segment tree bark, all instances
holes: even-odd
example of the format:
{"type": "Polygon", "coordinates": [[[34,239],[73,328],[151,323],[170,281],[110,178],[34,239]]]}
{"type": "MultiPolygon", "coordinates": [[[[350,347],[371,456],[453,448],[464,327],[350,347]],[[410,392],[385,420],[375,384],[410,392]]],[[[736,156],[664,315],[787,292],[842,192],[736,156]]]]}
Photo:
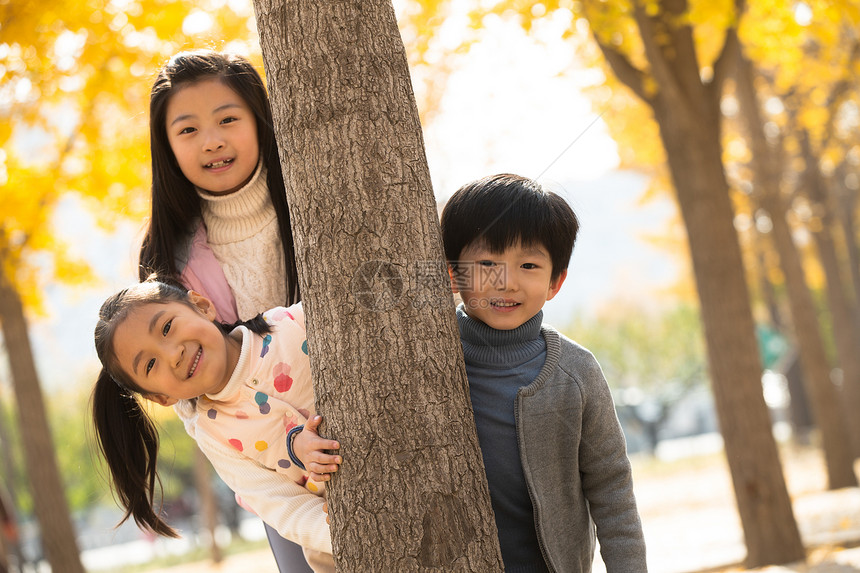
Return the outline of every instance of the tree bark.
{"type": "Polygon", "coordinates": [[[43,547],[53,571],[68,573],[84,573],[62,481],[55,456],[55,451],[28,335],[27,323],[19,295],[3,272],[3,265],[0,259],[0,323],[8,357],[18,412],[28,477],[31,484],[36,516],[39,523],[43,547]]]}
{"type": "Polygon", "coordinates": [[[450,285],[445,268],[435,204],[406,59],[392,6],[387,0],[320,2],[309,0],[255,0],[255,7],[290,208],[307,323],[309,352],[314,381],[317,409],[326,419],[326,434],[340,440],[344,462],[328,488],[334,551],[337,571],[502,571],[503,566],[471,409],[450,285]]]}
{"type": "Polygon", "coordinates": [[[210,462],[199,448],[195,447],[193,469],[195,485],[198,494],[199,530],[206,533],[202,537],[208,541],[210,558],[213,563],[217,564],[223,562],[223,553],[217,541],[216,532],[218,521],[218,506],[214,489],[211,482],[212,476],[210,462]]]}
{"type": "Polygon", "coordinates": [[[750,566],[797,561],[805,557],[784,480],[768,412],[761,389],[761,366],[738,238],[732,223],[734,216],[721,162],[717,120],[713,115],[705,130],[699,122],[699,133],[673,128],[667,114],[662,117],[666,127],[661,130],[687,231],[701,306],[714,395],[748,550],[747,562],[750,566]],[[710,141],[705,141],[705,132],[711,133],[710,141]]]}
{"type": "MultiPolygon", "coordinates": [[[[17,532],[18,513],[17,506],[18,499],[15,487],[16,465],[13,456],[13,447],[7,422],[5,404],[0,401],[0,451],[2,455],[0,477],[0,503],[4,503],[6,513],[10,516],[17,532]]],[[[19,535],[12,539],[0,539],[0,547],[5,543],[7,555],[13,557],[18,569],[23,569],[24,560],[19,535]]],[[[0,538],[4,537],[0,532],[0,538]]]]}
{"type": "Polygon", "coordinates": [[[791,341],[791,345],[785,352],[777,364],[772,367],[786,378],[789,397],[789,406],[788,410],[789,418],[792,429],[792,438],[796,444],[808,444],[809,433],[813,425],[803,374],[800,370],[796,338],[791,327],[783,318],[773,283],[769,276],[769,271],[762,244],[765,240],[765,234],[756,231],[755,238],[759,272],[759,282],[761,286],[761,296],[769,315],[771,324],[782,336],[791,341]]]}
{"type": "Polygon", "coordinates": [[[839,397],[830,377],[830,371],[812,296],[807,286],[799,254],[793,242],[785,216],[785,208],[776,196],[760,198],[760,204],[770,215],[773,222],[773,237],[780,255],[781,267],[785,276],[795,335],[798,342],[803,379],[806,383],[806,392],[810,399],[814,421],[819,430],[826,463],[829,489],[857,486],[857,482],[853,469],[853,458],[850,440],[845,439],[847,432],[839,397]]]}
{"type": "Polygon", "coordinates": [[[846,292],[846,287],[833,236],[833,232],[837,225],[830,202],[824,177],[819,168],[818,159],[813,151],[807,130],[799,130],[801,152],[806,164],[804,189],[813,205],[817,221],[810,230],[815,241],[820,261],[825,274],[827,299],[831,317],[838,361],[843,373],[841,410],[839,416],[846,422],[842,428],[848,432],[851,446],[851,460],[860,456],[860,418],[857,414],[860,409],[860,352],[860,324],[857,320],[857,310],[846,292]]]}
{"type": "Polygon", "coordinates": [[[853,173],[854,167],[846,161],[842,161],[837,170],[837,179],[834,184],[838,205],[837,209],[845,238],[851,278],[852,296],[857,313],[856,318],[860,322],[860,245],[858,245],[858,233],[856,218],[858,192],[854,185],[849,189],[846,180],[847,173],[853,173]]]}
{"type": "MultiPolygon", "coordinates": [[[[754,72],[752,64],[743,55],[737,59],[736,91],[746,126],[752,154],[753,174],[756,186],[753,197],[771,218],[773,241],[779,255],[780,265],[785,278],[794,335],[797,341],[806,389],[811,402],[814,419],[821,435],[828,475],[828,482],[831,489],[856,486],[850,442],[845,440],[846,426],[837,391],[830,378],[830,368],[812,295],[808,287],[800,255],[793,240],[786,216],[787,207],[780,193],[781,165],[778,155],[768,143],[764,134],[764,126],[754,88],[754,72]]],[[[854,362],[852,358],[848,363],[851,374],[854,362]]]]}
{"type": "Polygon", "coordinates": [[[686,228],[701,309],[714,396],[747,548],[747,563],[750,567],[803,560],[805,555],[787,491],[761,386],[761,365],[737,232],[733,226],[734,214],[721,157],[719,101],[727,66],[732,62],[732,51],[737,48],[736,31],[729,28],[723,52],[713,66],[713,82],[702,84],[691,28],[681,23],[688,4],[682,0],[664,0],[647,12],[642,3],[634,2],[635,15],[650,71],[657,85],[656,94],[649,88],[644,74],[623,55],[596,38],[616,76],[652,107],[666,153],[676,194],[686,228]]]}

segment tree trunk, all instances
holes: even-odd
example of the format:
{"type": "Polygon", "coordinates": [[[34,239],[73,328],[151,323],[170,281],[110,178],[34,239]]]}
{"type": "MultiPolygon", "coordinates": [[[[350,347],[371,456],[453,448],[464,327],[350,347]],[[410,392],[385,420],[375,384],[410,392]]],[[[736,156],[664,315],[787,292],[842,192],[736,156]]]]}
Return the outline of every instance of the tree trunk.
{"type": "Polygon", "coordinates": [[[860,409],[860,330],[853,298],[848,298],[840,264],[833,237],[833,231],[837,226],[830,203],[824,178],[819,169],[818,160],[812,150],[807,130],[800,130],[799,136],[803,155],[806,165],[804,190],[813,204],[817,220],[810,230],[815,242],[826,280],[826,294],[832,322],[838,360],[843,372],[841,411],[842,417],[847,423],[844,427],[848,432],[852,459],[860,456],[860,418],[857,414],[860,409]]]}
{"type": "Polygon", "coordinates": [[[199,448],[194,447],[195,457],[193,466],[195,486],[198,494],[199,530],[206,533],[202,537],[208,541],[211,561],[216,564],[223,560],[223,553],[216,539],[216,530],[218,523],[218,506],[211,480],[212,476],[210,462],[199,448]]]}
{"type": "MultiPolygon", "coordinates": [[[[837,169],[837,180],[835,184],[838,206],[837,210],[840,216],[840,221],[846,241],[846,246],[853,289],[852,291],[855,309],[860,309],[860,247],[858,243],[858,235],[856,221],[857,199],[858,191],[855,185],[848,186],[846,179],[847,174],[853,174],[855,167],[844,160],[837,169]]],[[[860,310],[858,310],[857,317],[860,322],[860,310]]]]}
{"type": "Polygon", "coordinates": [[[837,391],[830,378],[830,371],[812,296],[807,286],[799,254],[793,242],[783,206],[777,197],[762,197],[759,204],[770,213],[773,223],[773,237],[780,255],[781,267],[785,276],[792,317],[807,394],[810,398],[814,421],[820,432],[827,468],[829,488],[833,489],[857,486],[857,481],[853,469],[853,458],[850,441],[846,439],[847,431],[837,391]]]}
{"type": "Polygon", "coordinates": [[[748,552],[747,564],[752,567],[803,560],[805,555],[787,491],[761,385],[762,370],[737,233],[733,227],[734,215],[721,157],[719,103],[723,79],[738,41],[734,29],[727,30],[724,50],[713,66],[713,81],[703,85],[691,28],[681,23],[688,4],[682,0],[664,0],[646,9],[640,1],[632,4],[653,82],[650,86],[628,58],[594,36],[617,77],[653,108],[687,233],[701,309],[713,391],[748,552]]]}
{"type": "MultiPolygon", "coordinates": [[[[16,466],[13,458],[12,441],[7,423],[5,404],[0,401],[0,452],[2,452],[2,471],[0,471],[0,500],[5,506],[5,510],[15,525],[16,534],[18,530],[17,492],[15,488],[16,466]]],[[[13,558],[18,570],[22,570],[24,560],[19,536],[17,534],[14,539],[5,539],[7,554],[13,558]]],[[[0,532],[0,538],[4,537],[0,532]]],[[[4,540],[0,540],[1,546],[4,540]]]]}
{"type": "Polygon", "coordinates": [[[814,427],[813,421],[802,370],[797,352],[793,349],[791,354],[786,362],[787,366],[783,371],[786,378],[791,401],[789,407],[794,443],[800,445],[811,445],[810,435],[814,427]]]}
{"type": "Polygon", "coordinates": [[[770,419],[761,388],[761,367],[737,234],[732,224],[734,216],[721,162],[718,119],[712,115],[710,123],[701,118],[697,133],[673,128],[669,113],[662,117],[661,130],[690,244],[697,287],[701,304],[714,395],[748,550],[747,564],[754,566],[803,560],[805,556],[783,477],[770,419]]]}
{"type": "Polygon", "coordinates": [[[789,401],[788,415],[792,430],[792,437],[795,443],[805,445],[809,443],[809,434],[813,424],[805,386],[804,377],[798,365],[797,339],[791,332],[791,325],[787,325],[782,315],[773,283],[769,276],[769,271],[762,245],[765,239],[765,234],[755,232],[758,263],[760,272],[759,281],[764,304],[767,309],[771,324],[786,340],[791,340],[791,344],[772,368],[786,378],[789,401]]]}
{"type": "Polygon", "coordinates": [[[794,334],[797,341],[806,389],[811,402],[815,422],[820,431],[831,489],[858,485],[853,470],[853,458],[849,441],[845,440],[846,427],[836,388],[832,382],[820,326],[813,299],[807,284],[800,255],[794,243],[786,217],[787,208],[780,194],[781,163],[777,154],[767,142],[753,84],[754,72],[750,62],[742,55],[738,60],[736,79],[737,95],[746,126],[752,154],[753,175],[756,183],[754,198],[771,218],[773,240],[779,256],[781,268],[785,277],[794,334]]]}
{"type": "Polygon", "coordinates": [[[451,292],[443,257],[436,209],[405,54],[392,6],[388,1],[255,0],[255,8],[290,206],[305,311],[317,409],[326,419],[326,434],[340,440],[344,462],[328,488],[334,553],[338,571],[502,571],[503,567],[472,413],[451,292]]]}
{"type": "Polygon", "coordinates": [[[772,328],[784,335],[785,324],[775,290],[774,285],[769,276],[769,272],[767,259],[765,255],[765,234],[755,230],[755,240],[754,238],[757,264],[759,271],[757,279],[760,286],[760,295],[767,312],[772,328]]]}
{"type": "Polygon", "coordinates": [[[3,273],[3,265],[0,259],[0,324],[6,347],[17,405],[28,477],[31,483],[36,516],[39,522],[43,546],[53,571],[67,573],[83,573],[74,531],[55,455],[55,451],[28,335],[26,320],[19,295],[3,273]]]}

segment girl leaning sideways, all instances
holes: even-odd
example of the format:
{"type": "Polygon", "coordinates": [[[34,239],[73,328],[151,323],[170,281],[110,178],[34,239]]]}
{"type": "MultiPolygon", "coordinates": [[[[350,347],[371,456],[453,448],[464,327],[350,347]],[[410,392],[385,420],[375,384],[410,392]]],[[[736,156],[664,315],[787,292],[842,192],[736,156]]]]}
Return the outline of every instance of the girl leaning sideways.
{"type": "MultiPolygon", "coordinates": [[[[140,253],[140,277],[142,281],[152,273],[175,280],[212,301],[218,321],[231,324],[251,318],[268,309],[297,303],[300,298],[289,213],[273,128],[269,101],[263,80],[246,58],[212,51],[195,51],[176,54],[160,71],[152,87],[150,99],[150,129],[152,164],[151,215],[140,253]]],[[[323,524],[320,499],[317,510],[304,512],[295,523],[303,531],[281,531],[281,536],[266,522],[267,535],[281,573],[309,571],[298,547],[282,537],[306,539],[305,532],[323,524]]],[[[331,552],[329,541],[304,547],[331,552]]],[[[193,419],[184,417],[187,426],[193,427],[193,419]]],[[[291,505],[282,511],[299,511],[291,505]]],[[[307,501],[303,511],[315,505],[307,501]]]]}
{"type": "MultiPolygon", "coordinates": [[[[173,406],[184,420],[186,428],[223,479],[253,509],[279,532],[292,533],[305,550],[307,561],[314,571],[333,571],[330,536],[322,506],[325,477],[316,482],[322,472],[336,470],[339,456],[304,457],[311,475],[286,445],[313,411],[313,394],[301,304],[272,309],[232,328],[216,320],[216,310],[211,300],[175,285],[147,279],[112,296],[102,306],[95,331],[95,347],[103,367],[93,391],[93,420],[100,447],[110,471],[114,489],[127,514],[141,527],[169,537],[177,535],[153,506],[157,475],[158,434],[140,400],[148,400],[164,406],[173,406]]],[[[336,447],[338,443],[311,437],[319,448],[336,447]]],[[[315,430],[321,418],[314,416],[307,426],[315,430]]]]}

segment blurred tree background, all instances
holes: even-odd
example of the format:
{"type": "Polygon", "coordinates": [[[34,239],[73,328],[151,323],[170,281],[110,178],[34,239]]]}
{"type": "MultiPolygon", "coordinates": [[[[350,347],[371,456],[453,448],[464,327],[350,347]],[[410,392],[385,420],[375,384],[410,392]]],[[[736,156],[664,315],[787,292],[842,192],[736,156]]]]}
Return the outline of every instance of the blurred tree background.
{"type": "MultiPolygon", "coordinates": [[[[535,45],[563,46],[571,65],[546,82],[574,77],[618,146],[619,168],[637,172],[649,181],[641,202],[673,200],[708,174],[692,172],[683,180],[667,154],[668,120],[688,112],[661,101],[673,92],[691,109],[713,109],[716,119],[691,113],[685,128],[697,135],[713,129],[731,213],[729,224],[737,240],[750,313],[762,344],[754,350],[755,387],[762,367],[776,370],[791,398],[790,421],[796,436],[809,436],[827,459],[831,486],[857,484],[850,465],[860,452],[860,417],[844,415],[860,407],[860,257],[857,222],[860,179],[859,3],[855,0],[753,1],[649,0],[582,2],[575,0],[403,0],[396,5],[425,129],[442,116],[448,83],[472,51],[501,29],[516,29],[535,45]],[[768,354],[768,341],[786,341],[776,354],[768,354]],[[811,421],[827,420],[827,431],[810,430],[811,421]]],[[[25,322],[46,317],[43,293],[57,283],[105,291],[84,254],[57,235],[56,209],[72,197],[108,232],[126,220],[138,226],[148,210],[149,161],[147,116],[148,93],[155,71],[180,49],[211,47],[244,53],[262,70],[252,5],[245,0],[168,1],[164,0],[48,0],[40,3],[0,0],[0,294],[0,316],[9,368],[0,366],[0,482],[10,490],[20,519],[33,520],[39,488],[51,486],[38,478],[46,447],[53,451],[71,512],[79,528],[95,505],[113,505],[87,438],[88,380],[38,381],[30,350],[12,344],[26,338],[25,322]]],[[[677,219],[650,243],[672,254],[685,271],[676,284],[647,305],[621,301],[572,319],[566,333],[592,350],[604,367],[628,430],[637,427],[645,450],[654,451],[674,410],[710,384],[718,391],[713,371],[715,351],[702,327],[701,276],[688,242],[690,215],[679,207],[677,219]]],[[[162,420],[175,449],[166,451],[166,499],[174,502],[193,485],[193,447],[171,415],[162,420]]],[[[739,340],[756,340],[748,327],[739,340]]],[[[688,199],[686,209],[695,212],[697,201],[688,199]]],[[[695,214],[706,222],[717,213],[695,214]]]]}

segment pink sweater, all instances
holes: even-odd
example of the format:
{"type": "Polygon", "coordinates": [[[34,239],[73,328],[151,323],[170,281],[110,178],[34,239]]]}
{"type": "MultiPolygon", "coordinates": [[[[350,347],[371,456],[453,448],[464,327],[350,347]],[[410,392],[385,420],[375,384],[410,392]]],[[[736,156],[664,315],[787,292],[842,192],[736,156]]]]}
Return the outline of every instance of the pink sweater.
{"type": "Polygon", "coordinates": [[[216,310],[216,319],[222,323],[235,324],[239,319],[235,298],[219,263],[208,244],[205,225],[200,221],[190,243],[188,260],[180,275],[181,282],[187,287],[204,296],[213,302],[216,310]]]}

